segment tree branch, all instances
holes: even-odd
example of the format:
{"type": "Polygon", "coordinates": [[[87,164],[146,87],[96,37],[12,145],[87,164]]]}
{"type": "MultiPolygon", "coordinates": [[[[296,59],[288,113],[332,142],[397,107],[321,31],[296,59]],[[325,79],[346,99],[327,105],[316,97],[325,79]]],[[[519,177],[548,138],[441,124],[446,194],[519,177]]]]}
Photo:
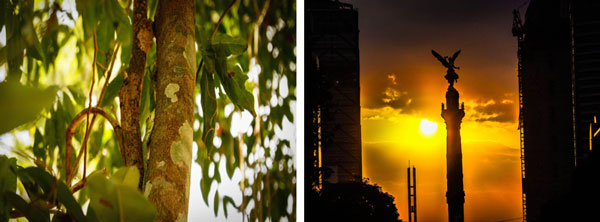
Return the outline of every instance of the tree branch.
{"type": "Polygon", "coordinates": [[[213,41],[212,40],[218,29],[218,28],[222,22],[222,21],[225,16],[230,10],[234,4],[237,0],[232,0],[231,2],[225,10],[221,15],[210,37],[209,41],[213,41]]]}
{"type": "MultiPolygon", "coordinates": [[[[68,166],[66,170],[67,172],[67,178],[72,178],[75,176],[73,174],[77,171],[78,167],[77,163],[78,164],[82,154],[84,155],[84,168],[83,179],[84,181],[86,176],[87,148],[87,142],[89,139],[90,134],[88,132],[92,127],[88,125],[94,125],[96,118],[95,113],[92,117],[91,121],[92,122],[88,121],[86,127],[86,131],[82,145],[82,148],[77,156],[76,166],[73,166],[74,170],[71,171],[70,162],[70,156],[65,157],[69,160],[66,165],[68,166]]],[[[112,72],[118,52],[120,48],[120,44],[117,44],[113,51],[111,62],[108,70],[106,70],[107,74],[105,74],[106,78],[98,101],[97,102],[96,107],[100,107],[106,91],[112,72]]],[[[70,139],[67,139],[67,143],[71,143],[70,139]]],[[[86,113],[88,118],[90,113],[86,113]]],[[[90,96],[90,106],[91,104],[91,95],[90,96]]],[[[70,186],[70,180],[67,186],[70,186]]],[[[89,93],[91,94],[91,89],[89,93]]],[[[95,70],[95,67],[92,68],[95,70]]]]}
{"type": "Polygon", "coordinates": [[[119,122],[113,117],[101,108],[96,107],[92,107],[83,110],[75,116],[73,120],[67,128],[66,133],[66,157],[65,157],[67,168],[66,167],[67,174],[66,183],[69,188],[71,186],[71,182],[73,178],[73,172],[77,171],[78,162],[79,162],[81,155],[79,155],[75,163],[75,166],[72,170],[70,166],[71,166],[72,145],[72,138],[76,129],[86,116],[88,112],[100,115],[104,117],[112,126],[114,130],[118,140],[120,144],[122,143],[121,128],[119,122]]]}
{"type": "MultiPolygon", "coordinates": [[[[130,62],[128,75],[124,77],[123,85],[119,91],[123,139],[121,151],[124,166],[136,165],[141,175],[144,175],[141,134],[140,127],[140,118],[141,94],[146,61],[147,52],[152,45],[153,32],[152,27],[152,23],[147,17],[147,0],[134,0],[132,24],[133,25],[132,56],[130,62]]],[[[139,183],[139,188],[142,188],[143,176],[141,176],[139,183]]]]}
{"type": "MultiPolygon", "coordinates": [[[[92,95],[94,87],[95,81],[96,61],[98,48],[97,43],[97,38],[96,31],[95,29],[93,34],[94,46],[94,53],[92,67],[92,80],[88,98],[89,101],[88,108],[92,108],[92,95]]],[[[86,128],[82,151],[83,151],[84,155],[84,168],[83,177],[85,181],[86,170],[87,168],[87,141],[88,141],[91,128],[90,119],[90,110],[88,109],[86,116],[86,128]]],[[[67,169],[71,168],[71,166],[67,164],[67,169]]],[[[93,123],[95,121],[92,121],[92,125],[93,123]]],[[[78,159],[79,161],[79,156],[78,159]]]]}

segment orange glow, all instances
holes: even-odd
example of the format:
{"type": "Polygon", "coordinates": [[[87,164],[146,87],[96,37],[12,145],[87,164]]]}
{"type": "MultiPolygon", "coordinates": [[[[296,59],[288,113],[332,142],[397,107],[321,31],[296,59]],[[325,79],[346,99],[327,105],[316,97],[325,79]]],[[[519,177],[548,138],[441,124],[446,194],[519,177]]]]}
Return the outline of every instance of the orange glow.
{"type": "MultiPolygon", "coordinates": [[[[401,219],[407,219],[407,198],[406,170],[409,160],[417,169],[417,179],[418,219],[430,221],[447,221],[447,208],[445,196],[446,188],[446,127],[440,115],[441,110],[438,102],[423,107],[417,113],[405,113],[400,110],[387,107],[372,109],[362,108],[363,160],[363,176],[370,178],[372,182],[382,186],[383,190],[393,195],[401,219]]],[[[460,101],[465,101],[465,111],[467,115],[461,125],[465,195],[465,221],[492,221],[508,218],[515,218],[521,216],[521,192],[519,160],[520,156],[518,132],[515,122],[480,121],[473,120],[483,116],[491,119],[495,114],[478,113],[475,107],[485,107],[498,102],[480,101],[462,97],[460,101]]],[[[441,101],[444,95],[441,91],[436,97],[441,101]]]]}

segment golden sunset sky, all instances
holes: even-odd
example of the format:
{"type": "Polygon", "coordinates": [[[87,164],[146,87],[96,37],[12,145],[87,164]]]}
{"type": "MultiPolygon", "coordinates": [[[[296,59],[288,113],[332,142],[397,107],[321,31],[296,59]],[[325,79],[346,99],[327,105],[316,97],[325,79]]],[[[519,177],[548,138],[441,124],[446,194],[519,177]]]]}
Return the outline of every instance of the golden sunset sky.
{"type": "MultiPolygon", "coordinates": [[[[447,221],[446,188],[446,131],[444,121],[440,115],[448,84],[444,77],[446,70],[431,54],[431,49],[448,56],[459,49],[463,49],[455,64],[460,67],[458,83],[454,85],[459,92],[466,112],[461,131],[462,139],[465,197],[465,221],[498,221],[521,217],[521,191],[519,137],[517,126],[518,112],[518,97],[516,39],[511,34],[512,10],[522,5],[522,0],[499,0],[489,1],[467,0],[455,1],[433,0],[388,1],[346,0],[357,8],[359,13],[361,76],[361,102],[363,154],[363,175],[395,197],[401,219],[408,221],[406,169],[409,161],[417,167],[417,203],[418,221],[447,221]],[[438,124],[437,131],[432,135],[424,135],[419,128],[420,121],[425,118],[438,124]]],[[[522,14],[527,7],[521,7],[522,14]]]]}

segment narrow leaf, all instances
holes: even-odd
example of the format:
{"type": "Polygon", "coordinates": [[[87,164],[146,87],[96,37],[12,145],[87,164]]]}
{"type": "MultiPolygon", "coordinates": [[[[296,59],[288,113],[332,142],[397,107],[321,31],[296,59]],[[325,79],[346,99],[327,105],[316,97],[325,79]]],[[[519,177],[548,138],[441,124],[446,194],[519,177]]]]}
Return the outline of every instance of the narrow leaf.
{"type": "MultiPolygon", "coordinates": [[[[201,104],[203,112],[203,127],[202,140],[205,146],[204,148],[209,150],[213,148],[213,143],[212,143],[214,135],[217,108],[217,104],[215,92],[215,87],[214,82],[213,75],[209,73],[205,73],[201,78],[200,84],[201,94],[201,104]]],[[[203,149],[200,146],[199,149],[203,149]]]]}
{"type": "Polygon", "coordinates": [[[105,95],[102,101],[101,106],[106,106],[111,105],[118,93],[118,92],[121,87],[123,83],[123,76],[121,75],[117,75],[109,84],[106,89],[105,95]]]}
{"type": "Polygon", "coordinates": [[[56,192],[57,196],[57,200],[64,205],[67,210],[67,213],[71,215],[78,221],[85,221],[85,217],[82,210],[80,205],[76,201],[73,196],[71,192],[63,182],[59,181],[43,169],[36,167],[30,167],[22,170],[22,172],[28,174],[31,178],[35,179],[35,182],[43,189],[46,194],[53,192],[56,192]]]}
{"type": "Polygon", "coordinates": [[[219,200],[219,195],[218,190],[215,194],[214,201],[214,213],[215,217],[218,216],[219,202],[220,198],[219,200]]]}
{"type": "MultiPolygon", "coordinates": [[[[16,167],[16,158],[9,158],[3,155],[0,155],[0,194],[7,192],[12,192],[12,193],[16,192],[16,171],[15,173],[16,167]]],[[[5,222],[9,220],[9,216],[12,208],[8,201],[2,197],[0,200],[0,222],[5,222]]]]}
{"type": "Polygon", "coordinates": [[[7,201],[11,203],[11,204],[15,209],[21,213],[30,221],[39,221],[41,222],[46,221],[50,221],[49,218],[49,213],[41,210],[30,205],[22,198],[16,194],[8,191],[3,192],[3,200],[5,197],[7,201]]]}

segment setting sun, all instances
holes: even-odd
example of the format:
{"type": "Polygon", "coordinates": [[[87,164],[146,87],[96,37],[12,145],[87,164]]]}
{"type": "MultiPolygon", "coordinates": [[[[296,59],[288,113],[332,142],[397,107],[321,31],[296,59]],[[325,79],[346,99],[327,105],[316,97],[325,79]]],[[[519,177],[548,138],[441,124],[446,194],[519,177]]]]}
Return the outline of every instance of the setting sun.
{"type": "Polygon", "coordinates": [[[420,123],[420,129],[423,134],[429,136],[434,134],[437,130],[437,128],[438,124],[427,119],[423,118],[420,123]]]}

